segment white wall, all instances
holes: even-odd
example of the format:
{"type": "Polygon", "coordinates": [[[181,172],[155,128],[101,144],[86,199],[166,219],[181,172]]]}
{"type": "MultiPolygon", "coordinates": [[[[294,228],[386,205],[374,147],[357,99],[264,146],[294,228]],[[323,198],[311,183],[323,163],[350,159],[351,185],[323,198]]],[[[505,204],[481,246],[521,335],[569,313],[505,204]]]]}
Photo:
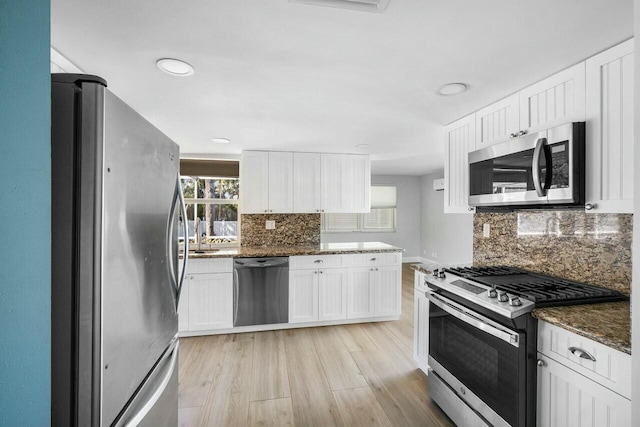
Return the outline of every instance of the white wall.
{"type": "Polygon", "coordinates": [[[378,241],[390,244],[405,249],[403,256],[405,262],[417,262],[420,255],[420,228],[421,224],[420,217],[421,202],[420,177],[414,176],[372,175],[371,184],[388,185],[396,185],[397,191],[397,209],[396,232],[366,233],[323,233],[321,239],[322,243],[345,242],[378,241]]]}
{"type": "Polygon", "coordinates": [[[444,177],[444,171],[431,174],[421,177],[421,231],[421,258],[443,264],[454,264],[471,263],[473,258],[473,214],[444,214],[444,191],[433,191],[433,180],[444,177]]]}

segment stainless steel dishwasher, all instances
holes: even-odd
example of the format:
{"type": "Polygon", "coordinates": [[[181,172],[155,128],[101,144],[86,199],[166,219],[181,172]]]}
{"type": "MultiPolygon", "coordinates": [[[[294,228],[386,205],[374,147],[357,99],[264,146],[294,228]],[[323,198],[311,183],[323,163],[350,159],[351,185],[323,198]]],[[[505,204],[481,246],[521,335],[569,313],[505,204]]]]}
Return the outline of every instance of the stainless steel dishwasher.
{"type": "Polygon", "coordinates": [[[272,257],[268,258],[234,258],[234,326],[240,326],[283,323],[288,323],[288,269],[288,257],[272,257]]]}

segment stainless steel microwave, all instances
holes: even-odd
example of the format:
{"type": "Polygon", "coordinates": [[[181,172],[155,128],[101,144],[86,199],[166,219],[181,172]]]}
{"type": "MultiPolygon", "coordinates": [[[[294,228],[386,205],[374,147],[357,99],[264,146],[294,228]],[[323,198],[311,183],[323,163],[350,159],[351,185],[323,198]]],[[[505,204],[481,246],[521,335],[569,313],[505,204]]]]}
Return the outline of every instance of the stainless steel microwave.
{"type": "Polygon", "coordinates": [[[489,210],[497,208],[533,208],[556,207],[575,207],[584,206],[585,196],[585,122],[576,122],[562,125],[478,150],[469,153],[469,205],[489,210]]]}

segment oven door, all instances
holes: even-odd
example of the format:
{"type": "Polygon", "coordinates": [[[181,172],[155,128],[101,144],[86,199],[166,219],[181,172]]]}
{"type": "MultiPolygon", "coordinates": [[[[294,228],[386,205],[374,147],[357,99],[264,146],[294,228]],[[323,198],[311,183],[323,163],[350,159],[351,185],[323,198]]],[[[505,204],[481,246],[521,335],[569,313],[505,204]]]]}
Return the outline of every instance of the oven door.
{"type": "Polygon", "coordinates": [[[526,426],[526,350],[525,333],[512,330],[473,311],[439,294],[429,293],[429,365],[437,376],[465,403],[492,426],[526,426]]]}

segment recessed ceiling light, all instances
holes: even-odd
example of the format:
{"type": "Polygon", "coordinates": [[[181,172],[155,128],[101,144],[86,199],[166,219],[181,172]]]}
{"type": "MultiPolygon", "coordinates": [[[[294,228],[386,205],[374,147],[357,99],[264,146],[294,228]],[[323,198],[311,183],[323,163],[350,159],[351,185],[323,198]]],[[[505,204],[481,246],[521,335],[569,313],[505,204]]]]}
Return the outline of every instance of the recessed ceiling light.
{"type": "Polygon", "coordinates": [[[289,0],[290,3],[295,3],[319,6],[324,6],[361,11],[379,13],[383,13],[387,7],[390,0],[289,0]]]}
{"type": "Polygon", "coordinates": [[[194,68],[189,64],[183,61],[175,59],[169,58],[161,58],[156,63],[157,67],[162,71],[168,74],[175,76],[190,76],[194,74],[194,68]]]}
{"type": "Polygon", "coordinates": [[[435,93],[442,96],[450,96],[459,94],[467,90],[467,85],[463,83],[449,83],[441,86],[435,93]]]}
{"type": "Polygon", "coordinates": [[[230,140],[226,138],[212,138],[212,142],[223,144],[227,144],[230,143],[230,140]]]}

